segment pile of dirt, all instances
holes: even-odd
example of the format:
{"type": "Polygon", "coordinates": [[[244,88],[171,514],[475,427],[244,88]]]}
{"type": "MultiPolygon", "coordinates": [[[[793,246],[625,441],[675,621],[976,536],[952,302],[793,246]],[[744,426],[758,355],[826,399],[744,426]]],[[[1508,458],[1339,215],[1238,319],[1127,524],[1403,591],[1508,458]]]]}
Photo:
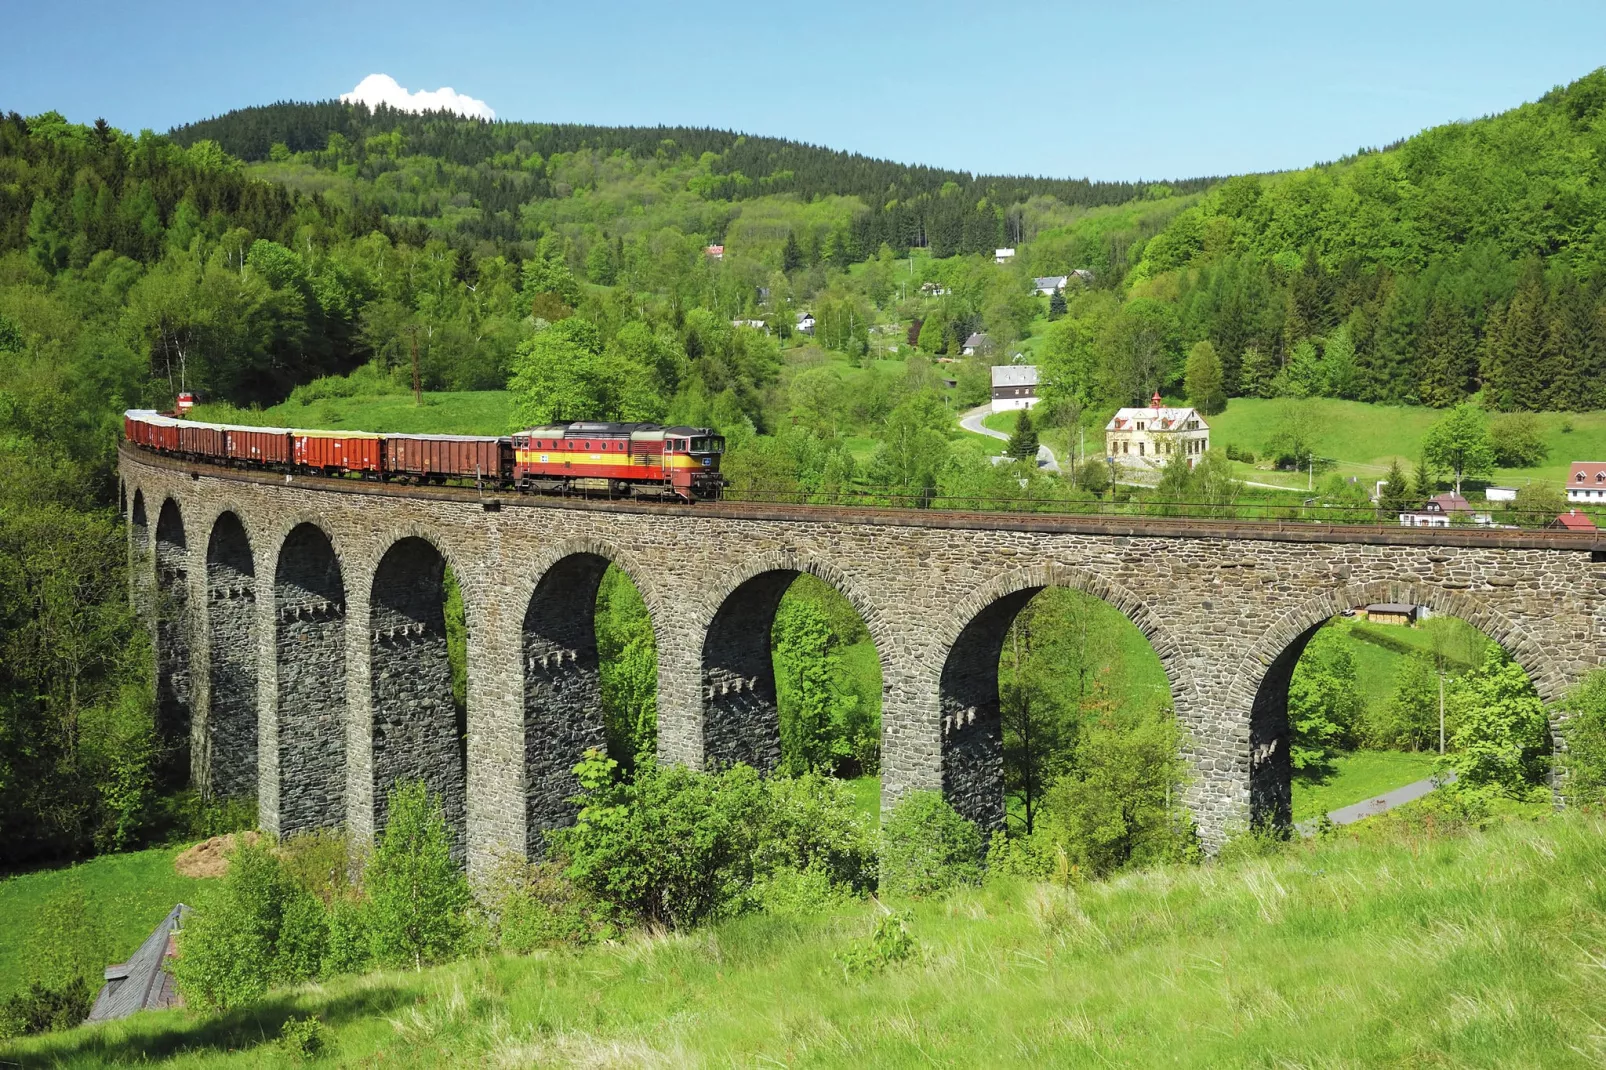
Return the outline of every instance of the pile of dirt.
{"type": "Polygon", "coordinates": [[[213,837],[181,852],[175,859],[174,866],[179,875],[194,878],[220,878],[228,872],[228,860],[226,855],[235,845],[237,837],[243,837],[245,843],[254,844],[261,834],[255,830],[242,833],[234,833],[213,837]]]}

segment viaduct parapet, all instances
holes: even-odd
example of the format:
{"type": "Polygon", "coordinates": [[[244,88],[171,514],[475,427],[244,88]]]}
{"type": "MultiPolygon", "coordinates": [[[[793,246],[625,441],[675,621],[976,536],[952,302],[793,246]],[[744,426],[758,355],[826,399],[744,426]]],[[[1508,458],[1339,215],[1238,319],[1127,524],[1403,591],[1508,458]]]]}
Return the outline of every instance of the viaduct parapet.
{"type": "Polygon", "coordinates": [[[912,790],[935,789],[986,828],[1004,819],[997,666],[1007,627],[1032,595],[1049,585],[1076,588],[1116,606],[1146,634],[1167,674],[1193,774],[1188,799],[1207,845],[1254,818],[1284,819],[1289,803],[1287,689],[1294,662],[1319,624],[1349,608],[1376,602],[1409,602],[1464,619],[1507,647],[1548,702],[1606,657],[1606,547],[1586,535],[1446,529],[1360,529],[804,508],[722,503],[676,506],[558,500],[232,471],[157,458],[125,446],[121,457],[134,600],[155,633],[159,726],[189,740],[190,776],[217,795],[256,794],[263,828],[282,834],[341,824],[361,839],[383,827],[386,790],[400,779],[421,778],[442,795],[460,854],[477,870],[501,852],[539,853],[544,831],[572,820],[573,764],[603,739],[594,615],[597,588],[607,564],[624,570],[645,599],[658,643],[659,758],[692,766],[741,760],[767,770],[780,756],[769,632],[782,591],[801,572],[814,574],[844,594],[864,617],[882,663],[882,807],[912,790]],[[460,586],[468,628],[466,719],[454,703],[443,610],[448,565],[460,586]]]}

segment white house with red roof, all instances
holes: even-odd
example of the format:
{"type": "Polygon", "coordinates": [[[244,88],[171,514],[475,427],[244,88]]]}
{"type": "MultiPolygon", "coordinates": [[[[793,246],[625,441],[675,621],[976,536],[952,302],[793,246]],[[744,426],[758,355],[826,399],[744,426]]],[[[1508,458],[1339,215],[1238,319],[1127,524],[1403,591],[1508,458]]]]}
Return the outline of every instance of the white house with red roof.
{"type": "Polygon", "coordinates": [[[1191,468],[1209,447],[1209,426],[1196,409],[1189,407],[1166,407],[1156,390],[1148,408],[1121,408],[1106,426],[1106,452],[1115,464],[1138,468],[1161,467],[1177,456],[1185,457],[1191,468]]]}
{"type": "Polygon", "coordinates": [[[1447,492],[1431,497],[1418,510],[1402,512],[1399,518],[1400,526],[1449,527],[1458,517],[1460,521],[1482,525],[1492,524],[1491,514],[1475,512],[1466,498],[1454,492],[1447,492]]]}
{"type": "Polygon", "coordinates": [[[1567,499],[1569,503],[1606,503],[1606,462],[1575,462],[1571,466],[1567,482],[1567,499]]]}

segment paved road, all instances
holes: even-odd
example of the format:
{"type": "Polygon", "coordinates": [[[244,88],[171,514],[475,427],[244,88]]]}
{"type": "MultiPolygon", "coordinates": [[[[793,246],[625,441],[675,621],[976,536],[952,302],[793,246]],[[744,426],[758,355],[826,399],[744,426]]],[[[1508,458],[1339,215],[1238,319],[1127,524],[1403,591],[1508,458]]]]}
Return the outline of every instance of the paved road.
{"type": "MultiPolygon", "coordinates": [[[[1440,777],[1431,777],[1396,788],[1370,799],[1329,812],[1328,819],[1335,825],[1345,825],[1382,813],[1425,796],[1441,785],[1454,782],[1456,776],[1452,771],[1440,777]]],[[[1308,821],[1297,824],[1295,829],[1302,835],[1310,836],[1315,832],[1316,822],[1308,821]]]]}
{"type": "MultiPolygon", "coordinates": [[[[990,404],[984,404],[961,415],[960,424],[965,430],[1008,442],[1010,434],[989,428],[983,423],[983,419],[992,413],[990,404]]],[[[1061,471],[1055,454],[1048,446],[1040,444],[1037,459],[1039,468],[1056,473],[1061,471]]]]}

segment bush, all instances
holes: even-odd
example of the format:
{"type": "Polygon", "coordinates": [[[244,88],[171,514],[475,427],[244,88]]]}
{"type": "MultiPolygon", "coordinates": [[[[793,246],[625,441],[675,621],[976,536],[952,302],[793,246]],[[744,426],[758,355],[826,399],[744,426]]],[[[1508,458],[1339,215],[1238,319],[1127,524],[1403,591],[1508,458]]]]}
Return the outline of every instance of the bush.
{"type": "Polygon", "coordinates": [[[883,825],[880,867],[880,892],[884,895],[912,898],[936,897],[960,886],[978,884],[981,878],[982,836],[976,825],[958,814],[936,791],[913,792],[899,802],[883,825]]]}
{"type": "Polygon", "coordinates": [[[1244,449],[1228,443],[1225,448],[1225,454],[1227,459],[1247,464],[1255,464],[1256,456],[1252,450],[1244,449]]]}
{"type": "Polygon", "coordinates": [[[539,949],[574,947],[590,943],[608,930],[599,905],[566,876],[561,865],[555,862],[533,862],[517,857],[506,857],[493,872],[483,899],[491,915],[492,936],[500,949],[523,954],[539,949]]]}
{"type": "Polygon", "coordinates": [[[330,1033],[326,1026],[313,1016],[301,1017],[291,1016],[285,1020],[281,1028],[279,1043],[281,1050],[294,1059],[301,1061],[322,1055],[329,1047],[330,1033]]]}
{"type": "Polygon", "coordinates": [[[366,902],[354,896],[344,896],[333,899],[327,906],[327,940],[320,968],[321,976],[363,972],[372,964],[372,939],[367,922],[366,902]]]}
{"type": "Polygon", "coordinates": [[[1111,480],[1107,464],[1100,460],[1087,460],[1077,468],[1075,482],[1080,488],[1094,494],[1102,494],[1109,488],[1111,480]]]}
{"type": "Polygon", "coordinates": [[[789,918],[802,918],[829,912],[844,907],[855,900],[845,885],[832,880],[831,875],[819,868],[802,869],[784,867],[755,879],[747,898],[753,909],[778,917],[789,918]]]}
{"type": "Polygon", "coordinates": [[[873,932],[861,943],[848,948],[836,955],[848,976],[865,976],[880,972],[888,966],[905,961],[918,954],[918,945],[901,916],[895,913],[888,913],[879,918],[873,932]]]}
{"type": "Polygon", "coordinates": [[[764,906],[763,895],[780,894],[768,885],[786,871],[814,871],[844,891],[867,889],[873,880],[872,838],[841,785],[817,775],[762,781],[752,769],[742,764],[708,774],[644,761],[629,779],[615,780],[616,763],[594,752],[576,768],[583,788],[580,813],[574,827],[549,833],[549,847],[564,861],[567,877],[621,921],[643,921],[678,928],[764,906]]]}
{"type": "Polygon", "coordinates": [[[471,901],[465,877],[450,856],[450,846],[440,799],[418,780],[393,787],[388,796],[388,821],[363,876],[367,895],[366,920],[374,959],[382,965],[420,967],[453,957],[466,930],[466,909],[471,901]]]}
{"type": "Polygon", "coordinates": [[[1042,820],[1045,835],[1065,850],[1073,867],[1090,876],[1103,876],[1128,866],[1194,860],[1199,853],[1193,822],[1180,803],[1187,769],[1180,755],[1180,733],[1174,717],[1166,709],[1126,716],[1110,715],[1087,725],[1078,738],[1073,772],[1056,780],[1046,795],[1042,820]]]}
{"type": "Polygon", "coordinates": [[[303,981],[316,974],[318,948],[324,928],[322,904],[292,879],[274,852],[265,844],[239,841],[229,856],[229,869],[219,889],[197,907],[178,936],[179,955],[173,971],[188,1004],[221,1011],[243,1006],[259,998],[273,985],[303,981]]]}
{"type": "Polygon", "coordinates": [[[93,1004],[94,991],[83,977],[78,977],[57,988],[48,988],[37,982],[32,982],[25,991],[13,995],[0,1004],[0,1040],[75,1027],[85,1020],[93,1004]]]}
{"type": "Polygon", "coordinates": [[[1606,670],[1594,670],[1569,692],[1559,706],[1566,716],[1561,732],[1566,744],[1561,764],[1566,773],[1565,790],[1570,800],[1583,804],[1606,805],[1606,670]]]}
{"type": "Polygon", "coordinates": [[[1036,881],[1046,881],[1055,875],[1058,862],[1066,857],[1063,849],[1059,849],[1046,837],[1040,834],[1013,838],[1001,830],[994,833],[989,844],[986,859],[986,870],[988,879],[1013,877],[1036,881]]]}
{"type": "Polygon", "coordinates": [[[1538,466],[1548,459],[1549,449],[1543,437],[1538,418],[1534,414],[1526,412],[1512,412],[1495,417],[1490,424],[1489,434],[1496,466],[1510,468],[1529,468],[1538,466]]]}
{"type": "Polygon", "coordinates": [[[1447,718],[1455,724],[1451,739],[1451,752],[1439,760],[1443,766],[1455,771],[1458,779],[1451,787],[1455,792],[1486,791],[1521,798],[1542,779],[1547,770],[1547,723],[1543,707],[1525,672],[1498,646],[1491,648],[1482,666],[1456,681],[1448,699],[1447,718]]]}

